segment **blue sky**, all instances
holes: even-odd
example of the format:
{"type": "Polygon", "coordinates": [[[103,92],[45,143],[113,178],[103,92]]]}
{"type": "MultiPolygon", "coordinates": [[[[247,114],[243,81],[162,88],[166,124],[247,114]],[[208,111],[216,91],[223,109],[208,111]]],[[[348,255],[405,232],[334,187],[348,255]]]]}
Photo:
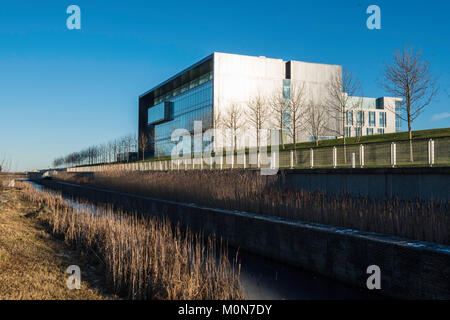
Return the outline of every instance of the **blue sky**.
{"type": "Polygon", "coordinates": [[[342,65],[358,75],[363,85],[364,95],[375,97],[387,94],[379,85],[383,63],[390,61],[394,49],[407,45],[422,49],[425,58],[431,62],[433,70],[439,77],[440,93],[432,104],[413,125],[414,129],[449,127],[450,95],[450,25],[448,21],[450,1],[437,0],[425,1],[232,1],[81,1],[33,1],[5,1],[0,4],[0,158],[5,157],[15,162],[14,170],[47,168],[55,157],[137,131],[137,100],[139,95],[173,74],[215,51],[342,65]],[[68,30],[66,26],[66,7],[75,3],[81,8],[82,30],[68,30]],[[366,25],[366,7],[376,3],[381,9],[381,30],[367,30],[366,25]]]}

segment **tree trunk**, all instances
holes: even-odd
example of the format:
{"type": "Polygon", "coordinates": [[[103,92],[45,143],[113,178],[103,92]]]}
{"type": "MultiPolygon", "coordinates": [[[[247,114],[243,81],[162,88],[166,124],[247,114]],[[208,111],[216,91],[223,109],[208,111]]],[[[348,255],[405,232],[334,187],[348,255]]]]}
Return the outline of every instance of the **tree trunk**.
{"type": "Polygon", "coordinates": [[[411,124],[410,117],[409,119],[408,117],[408,123],[409,139],[409,144],[410,158],[410,162],[412,163],[414,162],[413,153],[412,135],[411,124]]]}

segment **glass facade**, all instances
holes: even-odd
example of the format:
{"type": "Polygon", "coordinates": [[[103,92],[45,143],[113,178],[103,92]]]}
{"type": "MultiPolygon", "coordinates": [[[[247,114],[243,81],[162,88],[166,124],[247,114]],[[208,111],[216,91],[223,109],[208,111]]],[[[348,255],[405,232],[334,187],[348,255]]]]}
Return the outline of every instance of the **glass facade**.
{"type": "Polygon", "coordinates": [[[159,122],[163,120],[164,120],[164,102],[162,102],[148,109],[148,123],[150,124],[159,122]]]}
{"type": "Polygon", "coordinates": [[[168,100],[186,92],[190,90],[211,80],[212,80],[212,71],[210,72],[205,74],[199,77],[194,79],[189,82],[170,91],[162,95],[155,97],[155,105],[168,100]]]}
{"type": "MultiPolygon", "coordinates": [[[[213,126],[213,82],[211,79],[207,81],[200,81],[200,79],[195,80],[196,85],[187,90],[176,89],[172,92],[179,92],[178,96],[171,93],[166,95],[168,100],[158,101],[163,104],[168,101],[171,101],[172,111],[172,120],[159,124],[155,125],[154,133],[155,137],[155,156],[165,156],[170,155],[175,144],[171,139],[172,132],[176,129],[183,128],[193,133],[194,129],[194,121],[202,121],[202,125],[203,131],[213,126]]],[[[154,120],[150,118],[150,111],[153,107],[149,109],[149,123],[152,123],[154,120]]]]}

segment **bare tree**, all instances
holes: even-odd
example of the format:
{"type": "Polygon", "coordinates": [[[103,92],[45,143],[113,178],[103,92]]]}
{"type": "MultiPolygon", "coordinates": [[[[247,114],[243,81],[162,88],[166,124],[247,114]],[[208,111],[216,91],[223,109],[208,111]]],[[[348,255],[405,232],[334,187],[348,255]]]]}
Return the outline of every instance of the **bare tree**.
{"type": "Polygon", "coordinates": [[[414,161],[413,155],[412,136],[412,123],[421,113],[425,107],[429,105],[438,91],[437,78],[432,75],[430,65],[427,61],[423,59],[421,50],[416,51],[412,48],[405,47],[402,52],[395,50],[392,64],[385,64],[384,77],[385,81],[382,85],[391,95],[403,98],[400,110],[393,110],[401,119],[407,121],[408,125],[409,142],[410,146],[410,162],[414,161]]]}
{"type": "Polygon", "coordinates": [[[285,144],[283,131],[285,130],[289,121],[288,117],[287,117],[289,109],[289,102],[288,98],[284,96],[283,90],[276,90],[272,96],[269,101],[272,113],[274,114],[273,120],[273,124],[274,128],[280,130],[280,136],[282,147],[282,149],[285,149],[285,144]]]}
{"type": "Polygon", "coordinates": [[[288,136],[292,139],[295,159],[297,164],[297,155],[296,151],[297,145],[297,140],[299,132],[301,131],[305,124],[305,117],[307,113],[308,106],[306,98],[306,91],[305,84],[304,83],[292,85],[291,91],[290,98],[287,105],[289,118],[288,127],[288,136]]]}
{"type": "Polygon", "coordinates": [[[237,132],[242,128],[243,124],[243,112],[241,108],[237,104],[233,102],[230,106],[226,111],[224,116],[222,120],[223,127],[231,131],[231,139],[233,146],[233,150],[236,151],[237,149],[237,132]]]}
{"type": "Polygon", "coordinates": [[[141,135],[139,137],[139,148],[142,154],[142,160],[146,159],[145,158],[145,151],[147,150],[148,142],[148,137],[145,133],[141,133],[141,135]]]}
{"type": "Polygon", "coordinates": [[[323,136],[327,128],[327,111],[323,104],[312,100],[308,104],[307,111],[307,115],[306,117],[308,125],[306,126],[310,134],[314,139],[316,146],[320,145],[319,144],[319,140],[320,136],[323,136]]]}
{"type": "Polygon", "coordinates": [[[1,159],[0,160],[0,172],[10,172],[12,165],[12,161],[5,156],[1,159]]]}
{"type": "Polygon", "coordinates": [[[343,68],[342,72],[336,72],[332,77],[328,85],[328,96],[326,101],[329,112],[328,116],[332,119],[336,120],[337,125],[335,129],[329,128],[343,138],[344,152],[344,162],[347,163],[346,146],[346,138],[345,134],[346,118],[347,112],[352,109],[352,97],[361,94],[361,84],[357,77],[353,75],[353,73],[343,68]]]}
{"type": "Polygon", "coordinates": [[[247,117],[252,126],[256,131],[257,152],[259,152],[260,147],[261,131],[264,127],[265,123],[269,120],[269,110],[265,100],[259,92],[255,97],[248,102],[247,117]]]}

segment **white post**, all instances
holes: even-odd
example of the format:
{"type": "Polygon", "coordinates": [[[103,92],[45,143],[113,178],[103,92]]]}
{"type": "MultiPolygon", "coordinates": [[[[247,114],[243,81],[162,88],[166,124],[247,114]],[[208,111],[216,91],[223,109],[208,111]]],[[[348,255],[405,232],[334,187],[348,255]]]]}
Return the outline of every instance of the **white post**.
{"type": "Polygon", "coordinates": [[[211,171],[213,168],[213,159],[211,155],[209,158],[210,168],[211,171]]]}
{"type": "Polygon", "coordinates": [[[177,163],[177,171],[179,171],[180,167],[180,161],[178,158],[177,163]]]}
{"type": "Polygon", "coordinates": [[[434,141],[433,139],[429,139],[428,144],[428,162],[430,166],[433,166],[435,162],[434,151],[434,141]]]}
{"type": "Polygon", "coordinates": [[[245,149],[244,147],[243,158],[243,168],[246,169],[246,156],[245,149]]]}
{"type": "Polygon", "coordinates": [[[337,164],[337,150],[336,146],[334,146],[332,152],[333,164],[333,168],[336,168],[337,164]]]}
{"type": "Polygon", "coordinates": [[[355,153],[351,153],[351,167],[354,168],[355,168],[356,164],[356,155],[355,153]]]}
{"type": "Polygon", "coordinates": [[[310,150],[310,167],[313,168],[314,166],[314,151],[312,147],[310,150]]]}
{"type": "Polygon", "coordinates": [[[397,143],[393,142],[391,144],[391,166],[394,167],[396,166],[396,144],[397,143]]]}
{"type": "Polygon", "coordinates": [[[220,159],[220,170],[224,169],[223,168],[223,156],[221,156],[220,159]]]}
{"type": "Polygon", "coordinates": [[[234,167],[234,151],[232,151],[231,160],[231,169],[235,168],[234,167]]]}
{"type": "Polygon", "coordinates": [[[187,161],[188,160],[184,159],[184,169],[186,172],[187,168],[187,161]]]}
{"type": "Polygon", "coordinates": [[[260,154],[258,150],[257,153],[257,166],[259,169],[261,165],[260,160],[260,154]]]}
{"type": "Polygon", "coordinates": [[[294,165],[294,151],[292,150],[290,150],[290,168],[293,169],[294,165]]]}
{"type": "Polygon", "coordinates": [[[359,152],[360,150],[360,164],[361,168],[364,167],[364,145],[360,145],[359,152]]]}

